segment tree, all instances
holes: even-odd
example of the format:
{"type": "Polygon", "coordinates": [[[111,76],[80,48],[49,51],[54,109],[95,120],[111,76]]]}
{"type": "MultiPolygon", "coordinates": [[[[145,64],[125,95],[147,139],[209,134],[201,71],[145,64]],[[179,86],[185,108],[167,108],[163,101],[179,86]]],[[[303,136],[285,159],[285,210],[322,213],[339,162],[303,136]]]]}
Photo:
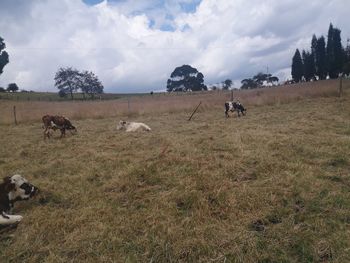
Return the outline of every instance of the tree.
{"type": "Polygon", "coordinates": [[[19,90],[19,89],[16,83],[10,83],[8,86],[7,91],[10,92],[15,92],[19,90]]]}
{"type": "Polygon", "coordinates": [[[66,67],[68,68],[60,68],[56,74],[54,79],[55,81],[55,85],[59,90],[62,93],[60,94],[67,93],[65,94],[70,93],[71,97],[72,100],[73,98],[73,92],[76,92],[80,87],[80,82],[81,80],[79,71],[70,67],[66,67]]]}
{"type": "Polygon", "coordinates": [[[260,72],[251,78],[245,79],[244,78],[241,82],[242,84],[241,89],[252,89],[264,87],[265,84],[269,83],[273,84],[278,82],[279,81],[278,77],[274,76],[270,75],[272,74],[267,74],[260,72]]]}
{"type": "Polygon", "coordinates": [[[272,76],[271,74],[267,74],[260,72],[259,73],[254,76],[253,75],[253,80],[257,83],[257,87],[261,87],[264,86],[264,82],[269,82],[269,80],[272,76]]]}
{"type": "Polygon", "coordinates": [[[303,76],[304,76],[306,81],[310,81],[310,80],[314,79],[315,75],[315,67],[312,53],[303,50],[302,53],[302,57],[304,68],[303,66],[304,71],[303,72],[303,76]]]}
{"type": "Polygon", "coordinates": [[[195,68],[194,68],[189,65],[183,65],[183,66],[175,68],[175,69],[171,74],[170,79],[167,80],[167,90],[168,92],[177,91],[194,91],[207,90],[207,86],[203,84],[204,82],[204,75],[195,68]]]}
{"type": "Polygon", "coordinates": [[[90,71],[85,71],[81,73],[80,74],[80,88],[84,94],[89,94],[91,98],[94,98],[94,95],[103,93],[103,88],[104,88],[102,84],[94,73],[90,71]]]}
{"type": "Polygon", "coordinates": [[[67,94],[62,88],[61,91],[60,89],[58,93],[59,97],[64,98],[68,95],[67,94]]]}
{"type": "Polygon", "coordinates": [[[337,78],[342,71],[343,63],[344,63],[343,58],[343,48],[341,42],[341,32],[338,28],[334,28],[332,24],[330,24],[328,32],[327,43],[326,52],[327,70],[330,78],[337,78]]]}
{"type": "Polygon", "coordinates": [[[327,74],[326,59],[325,39],[322,35],[321,37],[317,39],[316,54],[315,52],[316,61],[315,66],[316,64],[316,74],[322,81],[322,79],[326,79],[327,74]]]}
{"type": "Polygon", "coordinates": [[[0,92],[6,92],[6,89],[2,87],[0,87],[0,92]]]}
{"type": "Polygon", "coordinates": [[[223,89],[225,90],[229,90],[233,83],[231,79],[226,79],[223,83],[223,89]]]}
{"type": "Polygon", "coordinates": [[[3,69],[6,64],[9,63],[9,57],[7,52],[6,51],[2,51],[6,48],[5,42],[4,44],[4,39],[0,37],[0,76],[3,72],[3,69]]]}
{"type": "Polygon", "coordinates": [[[258,85],[256,81],[250,78],[246,79],[244,79],[240,82],[242,83],[241,89],[253,89],[258,87],[258,85]]]}
{"type": "Polygon", "coordinates": [[[317,68],[316,61],[317,45],[317,38],[315,34],[314,34],[312,38],[311,45],[311,54],[313,62],[313,70],[314,80],[316,80],[316,76],[317,68]]]}
{"type": "Polygon", "coordinates": [[[268,78],[268,82],[273,84],[274,85],[278,84],[279,80],[279,78],[275,76],[271,76],[269,77],[268,78]]]}
{"type": "Polygon", "coordinates": [[[348,76],[350,75],[350,39],[348,39],[347,42],[347,46],[344,51],[344,58],[343,73],[348,76]]]}
{"type": "Polygon", "coordinates": [[[298,49],[296,49],[295,53],[292,59],[292,69],[291,73],[292,77],[295,82],[299,82],[302,80],[303,74],[303,64],[300,53],[298,49]]]}

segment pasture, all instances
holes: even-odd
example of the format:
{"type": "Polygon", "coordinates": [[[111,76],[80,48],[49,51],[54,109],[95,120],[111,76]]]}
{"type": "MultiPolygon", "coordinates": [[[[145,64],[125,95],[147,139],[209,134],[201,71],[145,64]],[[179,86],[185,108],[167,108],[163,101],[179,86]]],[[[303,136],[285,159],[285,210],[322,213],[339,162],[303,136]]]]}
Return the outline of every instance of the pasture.
{"type": "Polygon", "coordinates": [[[25,217],[16,229],[0,233],[0,262],[330,262],[350,262],[350,94],[347,88],[341,98],[336,97],[336,88],[325,87],[312,87],[316,92],[306,95],[300,91],[271,89],[239,93],[243,103],[248,109],[246,117],[225,119],[223,102],[229,98],[229,93],[219,96],[205,95],[182,96],[168,108],[151,98],[143,103],[144,108],[130,112],[116,108],[108,114],[101,104],[94,104],[98,114],[94,115],[91,105],[89,109],[77,111],[86,105],[74,102],[65,104],[20,104],[24,112],[17,126],[11,125],[11,117],[5,117],[12,104],[0,102],[1,121],[0,130],[0,177],[20,173],[41,189],[41,193],[33,200],[17,204],[14,210],[25,217]],[[52,139],[44,141],[40,114],[53,113],[58,109],[69,117],[78,129],[78,135],[68,135],[60,140],[58,130],[52,139]],[[152,127],[152,132],[125,133],[116,131],[116,124],[121,119],[141,121],[152,127]],[[205,104],[189,123],[187,119],[199,100],[205,104]]]}

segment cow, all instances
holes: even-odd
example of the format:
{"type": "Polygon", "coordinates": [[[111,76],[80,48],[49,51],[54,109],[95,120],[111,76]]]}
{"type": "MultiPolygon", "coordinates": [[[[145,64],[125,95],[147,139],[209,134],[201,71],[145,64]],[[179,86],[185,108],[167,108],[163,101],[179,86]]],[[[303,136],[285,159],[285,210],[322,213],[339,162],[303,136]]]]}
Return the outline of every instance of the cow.
{"type": "Polygon", "coordinates": [[[42,119],[44,126],[44,139],[49,138],[50,138],[51,129],[52,130],[56,131],[55,130],[59,129],[61,132],[61,138],[65,136],[65,130],[68,130],[77,132],[77,130],[75,126],[73,126],[68,118],[61,116],[46,115],[42,117],[42,119]]]}
{"type": "Polygon", "coordinates": [[[11,215],[12,209],[15,202],[23,200],[27,200],[29,199],[38,193],[38,188],[28,182],[25,178],[20,175],[16,174],[11,177],[5,177],[0,185],[0,225],[10,225],[18,223],[24,218],[19,215],[11,215]]]}
{"type": "Polygon", "coordinates": [[[117,130],[124,130],[127,132],[134,132],[139,130],[146,131],[151,131],[151,128],[145,124],[144,123],[136,122],[128,122],[121,120],[117,126],[117,130]]]}
{"type": "Polygon", "coordinates": [[[232,112],[236,111],[238,115],[239,118],[241,112],[243,116],[244,114],[245,116],[246,110],[242,104],[238,101],[237,102],[233,101],[227,101],[229,102],[225,102],[225,115],[227,119],[229,116],[228,112],[230,111],[232,112]]]}

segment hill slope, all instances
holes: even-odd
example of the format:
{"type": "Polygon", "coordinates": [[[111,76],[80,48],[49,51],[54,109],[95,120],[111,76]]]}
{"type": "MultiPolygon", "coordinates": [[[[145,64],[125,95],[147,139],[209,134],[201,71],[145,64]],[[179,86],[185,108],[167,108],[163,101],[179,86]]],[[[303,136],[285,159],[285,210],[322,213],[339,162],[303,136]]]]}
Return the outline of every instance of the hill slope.
{"type": "Polygon", "coordinates": [[[304,99],[291,103],[248,107],[247,117],[224,119],[222,108],[203,110],[187,123],[188,112],[139,115],[134,118],[150,125],[153,132],[129,134],[115,131],[116,118],[75,120],[79,134],[58,140],[58,131],[50,141],[43,142],[41,123],[35,122],[15,126],[1,126],[0,176],[4,176],[19,172],[41,188],[41,194],[36,199],[16,205],[15,212],[25,216],[17,229],[0,234],[0,262],[164,262],[307,262],[320,261],[349,262],[350,184],[350,122],[350,96],[304,99]]]}

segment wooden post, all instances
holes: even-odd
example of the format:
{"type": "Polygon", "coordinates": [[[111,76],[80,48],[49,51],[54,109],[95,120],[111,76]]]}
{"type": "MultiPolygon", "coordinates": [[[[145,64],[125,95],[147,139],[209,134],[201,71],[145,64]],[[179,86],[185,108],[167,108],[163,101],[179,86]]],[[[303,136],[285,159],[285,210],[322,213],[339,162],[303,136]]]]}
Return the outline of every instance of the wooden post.
{"type": "Polygon", "coordinates": [[[189,121],[190,121],[192,117],[195,113],[199,107],[201,103],[201,100],[200,102],[191,115],[188,120],[189,121]]]}
{"type": "Polygon", "coordinates": [[[231,90],[231,101],[233,101],[233,90],[231,90]]]}
{"type": "Polygon", "coordinates": [[[339,97],[342,97],[343,86],[342,88],[343,84],[342,86],[343,82],[343,78],[341,75],[340,79],[339,92],[339,97]]]}
{"type": "Polygon", "coordinates": [[[130,99],[129,98],[127,99],[128,103],[128,110],[130,113],[130,99]]]}
{"type": "Polygon", "coordinates": [[[15,125],[17,125],[16,112],[16,106],[14,106],[13,109],[14,119],[15,125]]]}

